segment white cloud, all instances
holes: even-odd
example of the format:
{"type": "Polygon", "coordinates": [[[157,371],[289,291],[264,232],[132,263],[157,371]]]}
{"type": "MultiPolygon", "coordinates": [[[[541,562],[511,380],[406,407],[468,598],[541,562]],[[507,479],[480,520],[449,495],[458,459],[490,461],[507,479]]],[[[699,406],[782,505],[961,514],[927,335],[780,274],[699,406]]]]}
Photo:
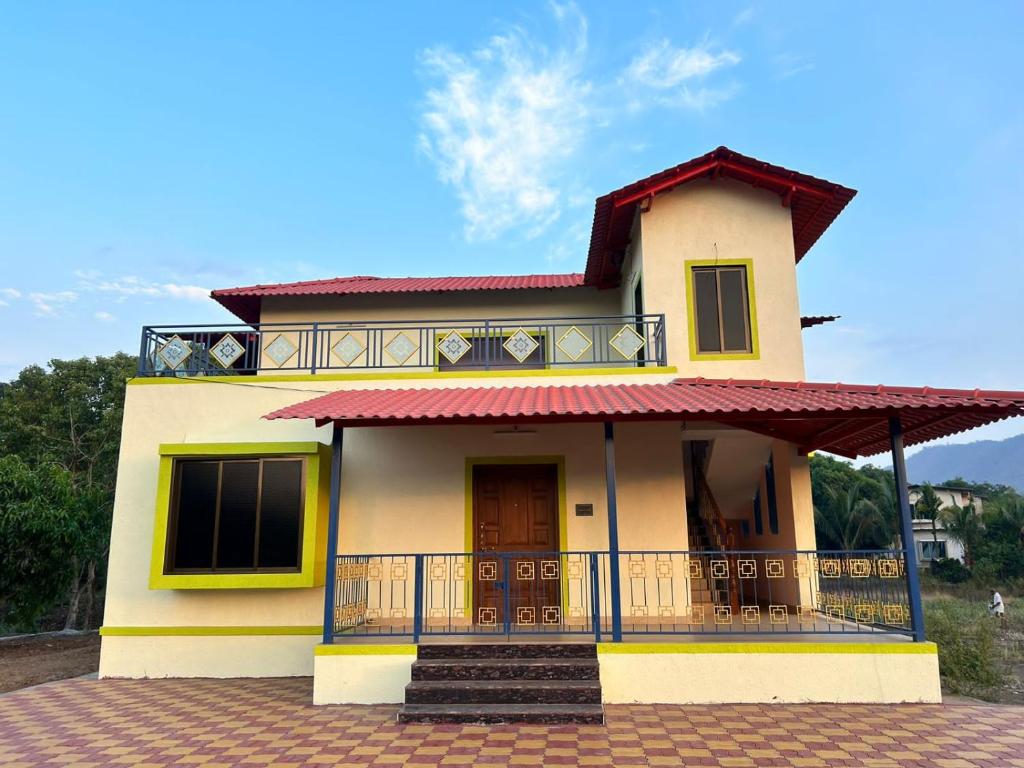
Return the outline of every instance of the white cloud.
{"type": "Polygon", "coordinates": [[[715,50],[708,40],[693,48],[675,47],[668,39],[663,39],[632,60],[621,76],[620,81],[629,95],[629,106],[634,111],[644,108],[651,102],[667,107],[703,112],[733,97],[740,87],[734,82],[718,86],[705,84],[708,77],[720,70],[735,66],[741,61],[740,55],[734,51],[726,49],[715,50]]]}
{"type": "Polygon", "coordinates": [[[113,322],[117,319],[115,316],[105,311],[98,311],[94,313],[94,318],[99,321],[107,323],[113,322]]]}
{"type": "Polygon", "coordinates": [[[787,79],[803,72],[813,70],[815,65],[808,57],[790,53],[784,53],[773,56],[773,63],[776,68],[776,79],[787,79]]]}
{"type": "Polygon", "coordinates": [[[512,227],[524,226],[529,236],[536,236],[560,216],[564,203],[561,190],[565,161],[576,153],[585,138],[592,86],[582,74],[587,46],[587,21],[574,4],[552,5],[552,13],[563,28],[563,42],[552,51],[530,39],[524,30],[516,28],[506,34],[492,37],[484,46],[465,56],[444,47],[433,47],[420,54],[423,70],[436,84],[426,92],[419,146],[436,165],[441,181],[452,186],[460,200],[467,240],[491,240],[512,227]]]}
{"type": "Polygon", "coordinates": [[[136,276],[126,276],[105,280],[100,273],[93,271],[78,271],[74,274],[80,279],[79,288],[84,291],[114,294],[120,297],[140,296],[157,297],[165,297],[190,300],[206,300],[209,296],[210,290],[201,286],[173,283],[161,283],[144,280],[136,276]]]}
{"type": "Polygon", "coordinates": [[[0,288],[0,295],[6,299],[17,299],[22,296],[21,292],[15,289],[11,288],[0,288]]]}
{"type": "Polygon", "coordinates": [[[755,15],[755,9],[751,6],[740,11],[733,19],[733,25],[738,26],[746,24],[752,21],[755,15]]]}
{"type": "Polygon", "coordinates": [[[28,299],[32,303],[37,315],[41,316],[55,317],[63,314],[65,305],[76,302],[78,298],[78,293],[74,291],[60,291],[56,292],[33,292],[28,294],[28,299]]]}

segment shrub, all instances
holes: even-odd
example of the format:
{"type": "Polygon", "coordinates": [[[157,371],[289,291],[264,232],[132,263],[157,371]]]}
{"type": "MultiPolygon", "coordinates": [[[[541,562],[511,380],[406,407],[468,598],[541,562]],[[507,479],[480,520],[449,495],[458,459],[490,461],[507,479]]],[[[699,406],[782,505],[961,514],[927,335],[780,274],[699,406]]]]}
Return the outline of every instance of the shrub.
{"type": "Polygon", "coordinates": [[[958,584],[966,582],[971,576],[971,571],[965,567],[963,563],[956,559],[950,558],[933,561],[931,568],[931,572],[933,576],[942,581],[949,583],[958,584]]]}
{"type": "Polygon", "coordinates": [[[944,684],[950,692],[991,699],[1003,682],[1005,672],[997,654],[994,622],[987,616],[984,606],[973,605],[950,599],[936,599],[925,604],[926,636],[937,644],[940,671],[944,684]]]}

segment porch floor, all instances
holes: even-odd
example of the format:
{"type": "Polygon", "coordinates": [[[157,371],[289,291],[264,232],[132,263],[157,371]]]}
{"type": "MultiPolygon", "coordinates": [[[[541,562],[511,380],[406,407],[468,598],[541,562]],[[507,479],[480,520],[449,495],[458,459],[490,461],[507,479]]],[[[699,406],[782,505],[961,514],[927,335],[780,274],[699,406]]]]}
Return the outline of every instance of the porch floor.
{"type": "Polygon", "coordinates": [[[397,725],[397,706],[312,705],[310,678],[213,680],[207,679],[101,680],[79,678],[42,685],[0,696],[0,764],[21,766],[64,765],[267,765],[430,766],[499,764],[620,766],[691,765],[727,766],[955,766],[969,768],[998,765],[1024,767],[1024,708],[980,705],[607,705],[605,725],[561,726],[397,725]]]}

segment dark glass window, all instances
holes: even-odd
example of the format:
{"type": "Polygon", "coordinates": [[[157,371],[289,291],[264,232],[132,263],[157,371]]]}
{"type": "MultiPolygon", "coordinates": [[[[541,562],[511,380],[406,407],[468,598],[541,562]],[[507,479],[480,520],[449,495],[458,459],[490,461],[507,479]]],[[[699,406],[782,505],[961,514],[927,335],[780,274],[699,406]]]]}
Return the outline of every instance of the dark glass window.
{"type": "Polygon", "coordinates": [[[693,315],[696,327],[697,352],[702,353],[752,353],[748,288],[746,266],[724,266],[719,267],[694,267],[692,276],[694,300],[693,315]]]}
{"type": "Polygon", "coordinates": [[[766,489],[769,527],[770,534],[779,534],[779,524],[775,477],[773,461],[770,457],[765,472],[766,489]]]}
{"type": "Polygon", "coordinates": [[[301,458],[250,458],[225,460],[185,459],[176,461],[170,520],[168,572],[258,571],[263,570],[286,571],[299,569],[301,561],[301,533],[303,512],[305,460],[301,458]]]}

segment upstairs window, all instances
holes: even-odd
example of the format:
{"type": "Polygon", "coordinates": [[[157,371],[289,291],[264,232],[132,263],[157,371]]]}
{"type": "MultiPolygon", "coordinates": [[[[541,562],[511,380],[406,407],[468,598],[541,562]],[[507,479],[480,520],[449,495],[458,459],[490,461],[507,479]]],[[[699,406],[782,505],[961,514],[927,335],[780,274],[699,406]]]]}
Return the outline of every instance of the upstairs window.
{"type": "Polygon", "coordinates": [[[167,573],[262,572],[291,572],[300,570],[305,478],[305,460],[299,457],[232,459],[182,459],[174,461],[174,478],[169,525],[167,573]]]}
{"type": "Polygon", "coordinates": [[[742,265],[725,265],[721,266],[692,266],[692,315],[696,354],[751,354],[756,351],[752,337],[751,314],[747,267],[742,265]]]}

